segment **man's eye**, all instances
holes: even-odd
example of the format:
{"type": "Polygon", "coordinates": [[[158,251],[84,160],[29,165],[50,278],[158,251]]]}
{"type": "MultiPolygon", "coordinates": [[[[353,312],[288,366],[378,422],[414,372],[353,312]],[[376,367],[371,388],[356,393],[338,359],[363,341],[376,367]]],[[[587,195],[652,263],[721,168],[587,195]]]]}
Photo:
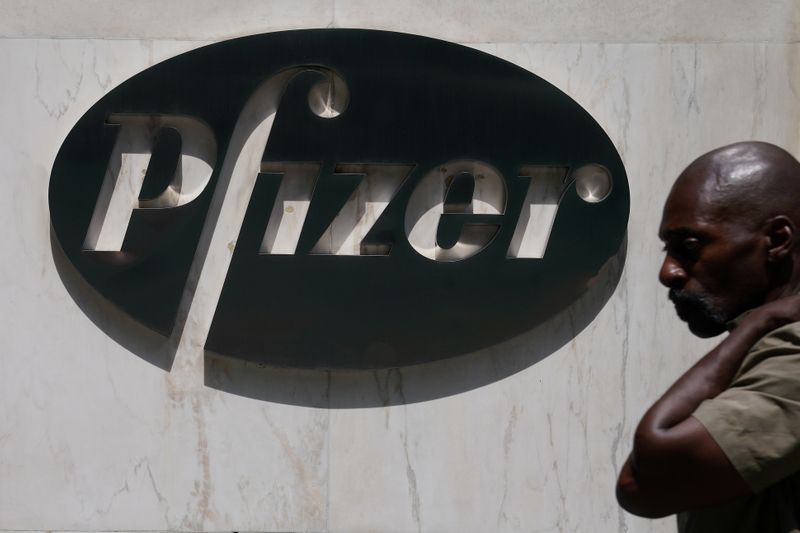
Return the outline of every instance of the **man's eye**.
{"type": "Polygon", "coordinates": [[[699,254],[702,247],[702,243],[699,238],[691,237],[671,241],[667,241],[663,247],[663,251],[668,254],[677,257],[681,257],[689,259],[693,259],[699,254]]]}
{"type": "Polygon", "coordinates": [[[700,249],[700,241],[695,238],[687,238],[682,241],[682,246],[684,250],[688,252],[692,252],[696,251],[700,249]]]}

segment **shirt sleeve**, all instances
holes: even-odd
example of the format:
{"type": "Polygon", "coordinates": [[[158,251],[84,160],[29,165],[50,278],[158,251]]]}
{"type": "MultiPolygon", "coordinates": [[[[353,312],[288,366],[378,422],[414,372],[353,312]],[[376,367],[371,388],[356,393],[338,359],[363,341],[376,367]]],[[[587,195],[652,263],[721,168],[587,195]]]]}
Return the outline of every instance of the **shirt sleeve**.
{"type": "Polygon", "coordinates": [[[758,342],[745,359],[739,373],[729,388],[716,397],[702,402],[693,415],[708,431],[752,490],[757,493],[800,469],[800,322],[773,331],[758,342]]]}

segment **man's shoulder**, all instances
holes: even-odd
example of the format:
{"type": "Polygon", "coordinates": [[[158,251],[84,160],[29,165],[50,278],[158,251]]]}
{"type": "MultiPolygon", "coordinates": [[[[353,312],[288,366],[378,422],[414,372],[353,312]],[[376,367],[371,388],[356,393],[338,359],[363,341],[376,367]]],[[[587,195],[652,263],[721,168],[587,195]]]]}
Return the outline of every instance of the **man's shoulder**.
{"type": "Polygon", "coordinates": [[[794,322],[780,327],[769,332],[756,343],[751,350],[752,351],[760,347],[767,348],[775,346],[792,345],[800,347],[800,322],[794,322]]]}
{"type": "MultiPolygon", "coordinates": [[[[770,366],[778,366],[789,365],[795,368],[800,362],[800,322],[795,322],[773,330],[766,334],[753,345],[744,359],[734,382],[740,377],[756,368],[764,361],[770,360],[770,366]]],[[[797,379],[797,375],[793,373],[792,378],[797,379]]]]}
{"type": "Polygon", "coordinates": [[[800,323],[793,323],[771,331],[755,344],[746,357],[729,387],[717,396],[703,401],[693,415],[707,430],[754,493],[762,491],[792,473],[800,471],[800,323]]]}

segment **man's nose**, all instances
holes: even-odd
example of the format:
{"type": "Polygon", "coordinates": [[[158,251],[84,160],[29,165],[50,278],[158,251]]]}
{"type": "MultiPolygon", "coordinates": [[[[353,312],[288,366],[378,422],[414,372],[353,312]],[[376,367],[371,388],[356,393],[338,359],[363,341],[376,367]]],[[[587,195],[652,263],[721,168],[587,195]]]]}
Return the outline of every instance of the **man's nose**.
{"type": "Polygon", "coordinates": [[[668,288],[681,288],[687,280],[688,276],[685,270],[677,260],[669,255],[666,255],[663,261],[659,274],[659,281],[668,288]]]}

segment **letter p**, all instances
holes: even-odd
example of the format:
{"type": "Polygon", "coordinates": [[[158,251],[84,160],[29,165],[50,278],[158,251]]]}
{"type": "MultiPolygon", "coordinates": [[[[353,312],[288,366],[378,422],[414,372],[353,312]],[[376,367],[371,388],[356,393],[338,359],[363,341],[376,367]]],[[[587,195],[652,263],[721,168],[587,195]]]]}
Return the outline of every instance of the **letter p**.
{"type": "Polygon", "coordinates": [[[160,209],[176,207],[187,204],[198,197],[209,183],[216,160],[217,148],[214,134],[206,124],[190,116],[151,114],[114,114],[109,117],[108,124],[118,124],[120,128],[108,165],[84,242],[83,249],[93,251],[121,251],[125,235],[134,209],[160,209]],[[174,174],[167,187],[156,197],[145,201],[139,198],[148,168],[157,134],[164,128],[170,128],[177,131],[181,139],[181,147],[174,174]]]}

